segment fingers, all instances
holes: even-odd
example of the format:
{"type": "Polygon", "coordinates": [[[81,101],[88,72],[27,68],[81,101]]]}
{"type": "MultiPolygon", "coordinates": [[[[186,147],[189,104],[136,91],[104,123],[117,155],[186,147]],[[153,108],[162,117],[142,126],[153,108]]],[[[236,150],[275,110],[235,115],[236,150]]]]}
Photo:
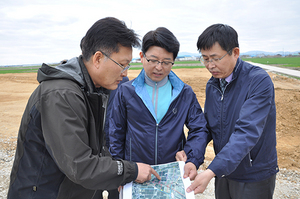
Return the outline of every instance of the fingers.
{"type": "Polygon", "coordinates": [[[161,180],[161,177],[159,175],[150,165],[142,163],[137,163],[138,167],[138,175],[136,180],[135,181],[139,183],[143,183],[143,182],[151,180],[151,175],[153,174],[157,179],[161,180]]]}
{"type": "Polygon", "coordinates": [[[187,191],[187,193],[193,192],[192,191],[195,189],[192,185],[188,187],[186,191],[187,191]]]}
{"type": "Polygon", "coordinates": [[[193,183],[187,188],[187,191],[188,193],[194,190],[194,194],[201,193],[203,193],[207,186],[210,181],[215,175],[210,169],[208,169],[203,172],[198,174],[195,179],[193,183]]]}
{"type": "Polygon", "coordinates": [[[198,170],[194,169],[192,170],[191,170],[188,177],[191,179],[189,180],[194,180],[197,175],[197,171],[198,170]]]}
{"type": "Polygon", "coordinates": [[[194,180],[197,174],[197,169],[195,165],[193,163],[189,162],[185,164],[184,169],[184,173],[183,177],[185,178],[189,177],[192,180],[194,180]]]}
{"type": "Polygon", "coordinates": [[[203,193],[205,190],[206,189],[200,186],[198,187],[196,187],[194,191],[194,194],[203,193]]]}
{"type": "MultiPolygon", "coordinates": [[[[157,172],[151,167],[152,171],[150,172],[159,180],[161,180],[161,178],[157,172]]],[[[150,179],[151,179],[151,178],[150,177],[150,179]]]]}
{"type": "Polygon", "coordinates": [[[184,150],[177,152],[175,157],[176,161],[184,161],[184,163],[187,159],[187,157],[184,151],[184,150]]]}
{"type": "Polygon", "coordinates": [[[184,173],[183,177],[185,178],[189,177],[189,175],[190,171],[188,167],[185,166],[184,169],[184,173]]]}
{"type": "Polygon", "coordinates": [[[201,193],[203,193],[206,187],[203,187],[203,184],[201,182],[197,181],[197,177],[196,180],[188,187],[186,191],[189,193],[193,191],[194,191],[194,194],[201,193]]]}
{"type": "Polygon", "coordinates": [[[123,186],[119,186],[118,188],[118,192],[120,192],[123,188],[123,186]]]}
{"type": "Polygon", "coordinates": [[[190,170],[189,176],[190,180],[194,180],[197,175],[197,169],[195,165],[193,163],[189,162],[190,163],[187,163],[191,169],[190,170]]]}

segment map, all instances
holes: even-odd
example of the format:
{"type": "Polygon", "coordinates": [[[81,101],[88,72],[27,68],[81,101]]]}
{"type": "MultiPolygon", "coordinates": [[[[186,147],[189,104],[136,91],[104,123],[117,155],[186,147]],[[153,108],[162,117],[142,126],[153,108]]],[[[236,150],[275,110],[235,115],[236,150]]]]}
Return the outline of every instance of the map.
{"type": "Polygon", "coordinates": [[[141,184],[134,182],[125,185],[123,191],[123,199],[136,199],[140,198],[155,199],[175,199],[190,198],[194,198],[194,192],[186,193],[186,189],[190,184],[189,178],[183,179],[183,172],[184,162],[172,162],[167,164],[155,165],[152,166],[160,176],[161,178],[160,182],[153,174],[151,180],[141,184]]]}

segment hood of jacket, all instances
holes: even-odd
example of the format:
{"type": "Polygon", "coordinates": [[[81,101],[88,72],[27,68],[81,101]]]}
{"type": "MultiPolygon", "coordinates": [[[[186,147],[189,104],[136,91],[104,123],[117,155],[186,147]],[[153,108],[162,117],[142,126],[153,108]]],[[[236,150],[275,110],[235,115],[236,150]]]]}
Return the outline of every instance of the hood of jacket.
{"type": "Polygon", "coordinates": [[[43,81],[51,80],[56,79],[68,79],[74,81],[78,83],[82,86],[85,86],[85,83],[83,74],[81,70],[81,68],[78,57],[74,57],[66,62],[66,63],[59,65],[56,67],[52,67],[44,63],[43,63],[42,67],[38,70],[38,74],[37,79],[40,84],[43,81]]]}
{"type": "Polygon", "coordinates": [[[75,57],[67,61],[66,63],[58,65],[57,67],[53,67],[46,64],[43,64],[41,68],[40,67],[38,71],[37,78],[38,82],[40,83],[44,81],[58,79],[67,79],[75,82],[83,89],[88,93],[100,93],[109,94],[110,92],[109,90],[102,87],[98,88],[95,88],[94,84],[87,70],[85,65],[84,65],[82,56],[78,56],[80,57],[75,57]]]}

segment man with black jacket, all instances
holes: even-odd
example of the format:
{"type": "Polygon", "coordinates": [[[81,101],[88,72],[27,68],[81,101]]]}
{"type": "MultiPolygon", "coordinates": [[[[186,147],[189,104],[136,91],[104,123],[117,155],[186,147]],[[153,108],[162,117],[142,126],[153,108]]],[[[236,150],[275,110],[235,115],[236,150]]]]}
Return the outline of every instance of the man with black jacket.
{"type": "Polygon", "coordinates": [[[23,115],[19,131],[16,153],[11,175],[8,199],[28,198],[87,199],[97,194],[97,190],[107,190],[116,189],[121,185],[134,180],[141,182],[151,179],[151,173],[160,178],[150,165],[121,160],[112,159],[105,145],[104,126],[109,90],[115,90],[122,79],[127,73],[132,56],[132,47],[139,47],[139,39],[133,30],[127,28],[125,24],[117,19],[110,17],[97,21],[88,31],[81,42],[82,55],[71,59],[55,68],[45,64],[39,69],[37,78],[40,84],[32,94],[23,115]]]}

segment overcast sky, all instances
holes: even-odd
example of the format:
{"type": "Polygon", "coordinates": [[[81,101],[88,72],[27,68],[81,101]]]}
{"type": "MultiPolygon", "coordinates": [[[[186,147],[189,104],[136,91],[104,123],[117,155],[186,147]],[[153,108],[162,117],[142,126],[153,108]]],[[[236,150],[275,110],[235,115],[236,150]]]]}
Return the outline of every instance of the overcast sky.
{"type": "MultiPolygon", "coordinates": [[[[79,45],[81,39],[89,28],[99,19],[110,16],[115,17],[125,22],[127,26],[133,29],[142,37],[149,31],[164,26],[174,33],[180,43],[180,52],[197,53],[196,43],[199,35],[209,26],[216,23],[223,23],[231,26],[238,32],[241,53],[256,50],[272,52],[283,51],[300,51],[300,0],[220,0],[216,1],[210,0],[154,0],[150,1],[130,0],[55,0],[48,1],[36,0],[0,0],[0,65],[51,63],[78,56],[81,52],[79,45]]],[[[134,49],[133,58],[138,57],[139,49],[134,49]]]]}

